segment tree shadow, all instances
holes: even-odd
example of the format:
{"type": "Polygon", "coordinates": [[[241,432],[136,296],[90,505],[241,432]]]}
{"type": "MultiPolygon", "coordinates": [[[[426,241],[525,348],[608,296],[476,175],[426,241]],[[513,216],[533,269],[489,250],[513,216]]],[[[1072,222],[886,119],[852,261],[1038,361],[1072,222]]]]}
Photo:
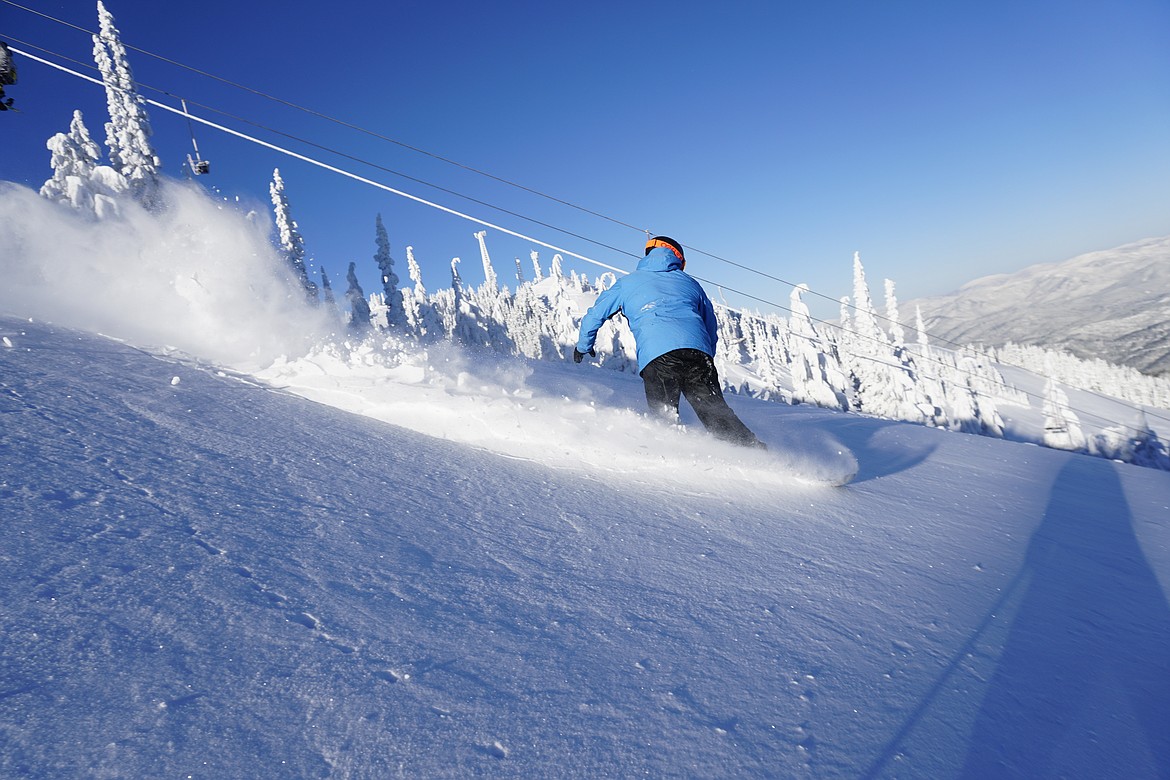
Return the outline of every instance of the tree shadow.
{"type": "Polygon", "coordinates": [[[1170,606],[1134,534],[1131,515],[1113,462],[1074,455],[1054,483],[1044,519],[1030,541],[1020,576],[1017,612],[975,722],[961,776],[965,778],[1170,777],[1170,606]]]}

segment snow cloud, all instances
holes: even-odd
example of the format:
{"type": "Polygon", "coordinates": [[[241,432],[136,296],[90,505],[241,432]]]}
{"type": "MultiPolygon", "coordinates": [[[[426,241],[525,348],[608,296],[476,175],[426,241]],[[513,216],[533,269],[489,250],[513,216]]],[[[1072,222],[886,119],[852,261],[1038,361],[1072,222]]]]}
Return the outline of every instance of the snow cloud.
{"type": "Polygon", "coordinates": [[[0,277],[0,307],[14,314],[98,332],[144,345],[174,348],[200,358],[245,367],[262,367],[279,357],[300,355],[336,326],[321,309],[308,305],[267,238],[270,227],[266,214],[245,214],[182,183],[163,181],[166,206],[160,213],[148,213],[129,202],[123,202],[118,217],[101,220],[37,196],[31,189],[0,182],[0,277]]]}

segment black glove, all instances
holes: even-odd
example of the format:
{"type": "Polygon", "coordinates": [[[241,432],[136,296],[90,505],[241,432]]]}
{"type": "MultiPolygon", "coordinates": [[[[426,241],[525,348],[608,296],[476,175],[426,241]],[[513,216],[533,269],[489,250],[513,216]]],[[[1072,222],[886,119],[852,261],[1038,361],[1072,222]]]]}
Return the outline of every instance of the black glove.
{"type": "Polygon", "coordinates": [[[591,348],[589,349],[588,353],[583,353],[579,351],[576,347],[574,347],[573,356],[574,362],[578,364],[582,362],[585,354],[589,355],[592,357],[596,357],[595,349],[591,348]]]}

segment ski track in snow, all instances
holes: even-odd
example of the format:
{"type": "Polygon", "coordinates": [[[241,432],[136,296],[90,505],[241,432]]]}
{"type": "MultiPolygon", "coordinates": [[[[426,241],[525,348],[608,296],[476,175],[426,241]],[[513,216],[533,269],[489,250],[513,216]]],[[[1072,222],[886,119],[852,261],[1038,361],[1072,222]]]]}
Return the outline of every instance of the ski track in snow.
{"type": "Polygon", "coordinates": [[[5,544],[0,556],[0,776],[85,776],[308,777],[631,776],[746,777],[1160,777],[1170,771],[1170,608],[1170,480],[1162,473],[1044,449],[847,415],[732,398],[738,412],[776,450],[765,457],[722,446],[696,431],[657,426],[625,408],[640,399],[637,378],[578,368],[431,351],[418,365],[315,356],[250,376],[43,325],[0,318],[0,443],[5,544]],[[831,455],[834,440],[846,445],[861,465],[856,483],[841,490],[799,485],[773,467],[786,451],[803,468],[831,455]],[[802,455],[802,441],[820,441],[822,455],[802,455]]]}
{"type": "Polygon", "coordinates": [[[722,443],[707,436],[684,403],[684,426],[666,426],[628,408],[644,404],[641,381],[636,377],[586,366],[538,365],[520,358],[508,358],[483,350],[466,351],[447,344],[432,345],[422,354],[388,357],[365,344],[349,349],[328,348],[291,362],[286,361],[257,374],[272,384],[318,402],[510,457],[607,480],[623,480],[644,485],[671,485],[681,490],[734,489],[792,488],[794,484],[834,484],[848,480],[859,468],[850,451],[828,434],[796,417],[766,438],[771,450],[763,453],[722,443]]]}

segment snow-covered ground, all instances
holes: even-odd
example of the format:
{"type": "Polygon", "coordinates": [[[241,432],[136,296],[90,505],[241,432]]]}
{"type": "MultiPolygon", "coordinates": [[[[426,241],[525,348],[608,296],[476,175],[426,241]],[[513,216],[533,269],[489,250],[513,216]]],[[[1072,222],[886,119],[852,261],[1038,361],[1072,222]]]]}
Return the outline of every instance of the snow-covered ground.
{"type": "Polygon", "coordinates": [[[0,309],[0,777],[1082,777],[1157,778],[1170,771],[1170,473],[1018,443],[735,396],[733,406],[772,449],[766,454],[727,449],[694,427],[667,428],[644,420],[636,377],[593,367],[517,360],[482,351],[372,343],[315,347],[274,327],[293,320],[259,277],[266,250],[246,232],[190,233],[198,202],[171,211],[168,226],[47,221],[36,205],[8,192],[5,214],[35,224],[10,243],[0,309]],[[805,484],[793,476],[829,475],[856,462],[857,478],[843,489],[805,484]],[[235,297],[239,278],[251,282],[249,297],[235,297]],[[67,278],[80,261],[90,278],[67,278]]]}
{"type": "MultiPolygon", "coordinates": [[[[454,372],[449,386],[421,395],[411,378],[381,416],[473,426],[502,419],[492,405],[511,405],[519,438],[545,430],[521,460],[338,411],[215,369],[161,358],[107,339],[5,318],[1,356],[4,535],[0,600],[5,650],[0,666],[0,768],[6,776],[634,776],[1161,777],[1170,769],[1170,511],[1170,474],[1050,450],[841,414],[755,402],[737,404],[742,414],[772,445],[791,436],[832,435],[854,451],[862,471],[849,488],[805,487],[711,444],[710,464],[679,444],[701,436],[666,430],[635,443],[634,383],[593,376],[586,385],[613,392],[603,403],[557,402],[555,392],[528,380],[524,405],[454,372]],[[575,469],[568,453],[588,454],[575,469]]],[[[531,374],[559,387],[566,372],[538,363],[531,374]]]]}

